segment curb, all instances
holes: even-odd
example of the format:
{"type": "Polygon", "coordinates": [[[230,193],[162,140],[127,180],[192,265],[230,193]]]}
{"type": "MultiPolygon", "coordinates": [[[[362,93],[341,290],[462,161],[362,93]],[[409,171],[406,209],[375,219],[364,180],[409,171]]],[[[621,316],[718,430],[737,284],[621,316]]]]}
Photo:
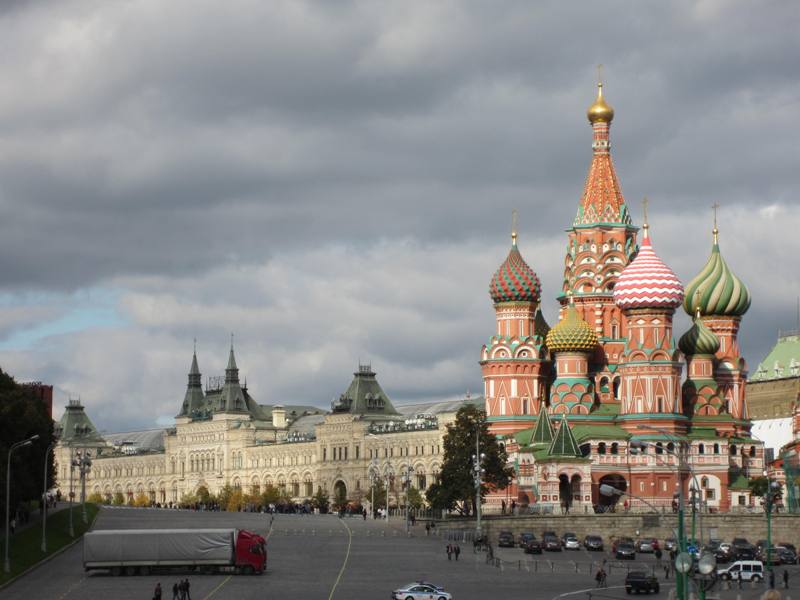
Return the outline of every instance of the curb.
{"type": "MultiPolygon", "coordinates": [[[[8,587],[21,578],[60,555],[82,540],[83,534],[74,540],[31,566],[10,580],[1,585],[0,586],[0,591],[8,587]]],[[[86,531],[90,531],[103,508],[102,505],[93,518],[86,531]]]]}

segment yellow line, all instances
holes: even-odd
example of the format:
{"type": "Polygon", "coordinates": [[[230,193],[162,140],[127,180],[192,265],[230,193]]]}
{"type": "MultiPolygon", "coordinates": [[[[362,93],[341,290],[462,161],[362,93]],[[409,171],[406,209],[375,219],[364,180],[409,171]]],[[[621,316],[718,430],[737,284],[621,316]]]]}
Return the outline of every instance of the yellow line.
{"type": "Polygon", "coordinates": [[[331,590],[329,595],[328,600],[332,600],[335,591],[346,568],[350,553],[352,540],[352,532],[349,527],[344,521],[343,519],[340,519],[340,523],[344,526],[348,533],[348,543],[347,548],[346,555],[341,568],[331,590]]]}
{"type": "Polygon", "coordinates": [[[222,582],[207,595],[203,598],[203,600],[207,600],[210,598],[220,589],[231,579],[232,575],[228,575],[222,582]]]}

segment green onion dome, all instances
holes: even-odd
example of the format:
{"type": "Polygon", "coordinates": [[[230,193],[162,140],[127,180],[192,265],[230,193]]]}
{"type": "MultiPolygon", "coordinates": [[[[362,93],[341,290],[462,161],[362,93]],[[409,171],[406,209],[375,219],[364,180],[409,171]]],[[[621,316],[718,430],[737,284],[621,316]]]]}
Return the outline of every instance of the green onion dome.
{"type": "Polygon", "coordinates": [[[581,318],[574,304],[570,303],[567,308],[563,319],[549,331],[546,337],[546,345],[552,352],[592,352],[598,344],[598,339],[596,334],[589,324],[581,318]]]}
{"type": "Polygon", "coordinates": [[[703,355],[714,355],[719,350],[720,344],[719,340],[715,334],[704,324],[701,318],[697,317],[689,330],[681,336],[678,344],[679,348],[686,356],[703,355]]]}
{"type": "Polygon", "coordinates": [[[714,242],[711,255],[702,271],[686,286],[683,306],[688,315],[693,315],[699,310],[701,315],[718,316],[743,316],[750,306],[751,300],[749,291],[742,281],[732,273],[721,255],[717,239],[717,232],[715,228],[714,233],[714,242]]]}
{"type": "Polygon", "coordinates": [[[541,293],[541,284],[537,275],[524,260],[517,247],[515,236],[508,256],[495,273],[490,283],[489,292],[492,299],[495,304],[503,302],[528,302],[535,303],[539,302],[541,293]]]}

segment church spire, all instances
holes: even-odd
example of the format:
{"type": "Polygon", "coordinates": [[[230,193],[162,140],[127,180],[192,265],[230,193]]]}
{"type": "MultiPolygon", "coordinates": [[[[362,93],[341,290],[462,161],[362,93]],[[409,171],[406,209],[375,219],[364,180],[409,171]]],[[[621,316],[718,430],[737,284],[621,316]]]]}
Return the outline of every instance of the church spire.
{"type": "Polygon", "coordinates": [[[229,355],[229,359],[228,364],[226,368],[226,383],[239,383],[238,369],[235,358],[233,340],[233,334],[231,334],[231,343],[229,355]]]}
{"type": "Polygon", "coordinates": [[[597,98],[587,111],[587,115],[593,130],[593,156],[581,201],[575,221],[576,226],[602,223],[630,225],[631,221],[618,181],[610,153],[610,145],[609,128],[614,116],[614,109],[605,101],[602,82],[598,82],[597,98]]]}

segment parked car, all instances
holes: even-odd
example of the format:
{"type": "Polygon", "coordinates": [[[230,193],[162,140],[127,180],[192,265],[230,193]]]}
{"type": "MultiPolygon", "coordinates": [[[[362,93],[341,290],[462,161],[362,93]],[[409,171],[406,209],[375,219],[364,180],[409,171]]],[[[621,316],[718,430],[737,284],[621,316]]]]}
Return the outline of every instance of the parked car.
{"type": "Polygon", "coordinates": [[[718,575],[722,580],[736,580],[760,582],[764,578],[764,566],[760,561],[748,560],[742,560],[735,562],[726,568],[716,570],[718,575]]]}
{"type": "Polygon", "coordinates": [[[535,539],[535,534],[528,532],[522,532],[518,537],[517,544],[520,548],[524,548],[525,544],[530,540],[535,539]]]}
{"type": "Polygon", "coordinates": [[[643,553],[654,553],[659,547],[658,541],[654,538],[643,538],[639,540],[637,547],[638,552],[643,553]]]}
{"type": "Polygon", "coordinates": [[[500,531],[498,538],[498,547],[509,547],[514,548],[515,544],[513,533],[506,531],[500,531]]]}
{"type": "Polygon", "coordinates": [[[618,545],[621,543],[626,543],[634,545],[634,541],[632,538],[623,536],[616,539],[612,542],[612,547],[611,549],[612,553],[616,553],[618,545]]]}
{"type": "Polygon", "coordinates": [[[524,553],[531,554],[542,554],[542,543],[535,539],[529,539],[524,546],[524,553]]]}
{"type": "Polygon", "coordinates": [[[588,550],[597,551],[601,551],[604,549],[603,540],[601,536],[595,535],[587,535],[584,540],[584,547],[588,550]]]}
{"type": "Polygon", "coordinates": [[[655,576],[643,571],[630,571],[626,577],[625,582],[625,589],[627,594],[631,594],[634,590],[638,593],[642,592],[653,593],[659,593],[660,588],[658,580],[655,576]]]}
{"type": "Polygon", "coordinates": [[[452,595],[439,586],[426,582],[415,582],[398,588],[393,591],[391,596],[392,600],[452,600],[452,595]]]}
{"type": "Polygon", "coordinates": [[[568,537],[563,543],[564,548],[567,550],[580,550],[581,548],[580,542],[578,541],[577,537],[568,537]]]}
{"type": "Polygon", "coordinates": [[[757,552],[753,545],[746,546],[741,546],[735,547],[734,554],[734,559],[738,561],[743,560],[755,560],[757,552]]]}
{"type": "Polygon", "coordinates": [[[784,546],[776,546],[782,564],[798,564],[798,558],[796,552],[789,548],[784,546]]]}
{"type": "Polygon", "coordinates": [[[626,542],[617,543],[617,547],[615,553],[615,557],[620,560],[634,560],[636,556],[636,550],[634,544],[626,542]]]}
{"type": "Polygon", "coordinates": [[[794,545],[790,543],[781,542],[776,545],[787,549],[788,549],[797,554],[797,551],[794,545]]]}
{"type": "Polygon", "coordinates": [[[562,547],[560,541],[556,536],[550,535],[543,537],[542,543],[544,550],[549,551],[562,551],[562,547]]]}
{"type": "Polygon", "coordinates": [[[677,539],[671,537],[666,539],[664,544],[666,552],[677,551],[678,547],[677,539]]]}
{"type": "Polygon", "coordinates": [[[558,538],[556,532],[552,531],[543,531],[542,535],[542,539],[544,539],[546,537],[554,537],[558,538]]]}
{"type": "Polygon", "coordinates": [[[569,538],[577,538],[577,536],[572,532],[566,532],[561,536],[561,540],[562,546],[566,546],[566,540],[569,538]]]}
{"type": "Polygon", "coordinates": [[[717,562],[722,564],[727,563],[733,560],[734,556],[733,547],[729,544],[724,542],[717,545],[713,552],[717,562]]]}

